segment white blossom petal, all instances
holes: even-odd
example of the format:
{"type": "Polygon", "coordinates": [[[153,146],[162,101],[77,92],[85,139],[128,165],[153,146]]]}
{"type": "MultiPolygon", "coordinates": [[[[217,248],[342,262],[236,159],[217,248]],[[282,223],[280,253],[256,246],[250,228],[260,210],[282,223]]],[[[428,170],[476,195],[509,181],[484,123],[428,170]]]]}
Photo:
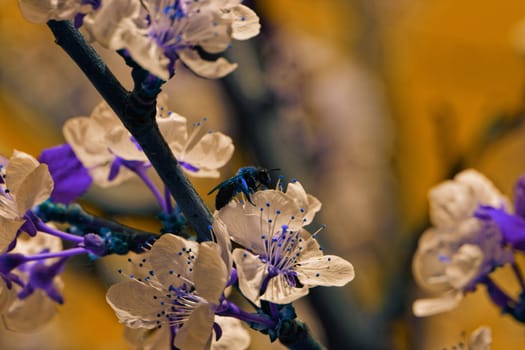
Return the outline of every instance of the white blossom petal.
{"type": "MultiPolygon", "coordinates": [[[[46,164],[39,164],[34,170],[25,177],[16,192],[13,190],[17,206],[18,213],[22,216],[30,209],[36,205],[41,203],[48,199],[53,189],[54,183],[50,173],[46,164]]],[[[7,176],[17,176],[12,173],[8,173],[11,167],[8,165],[8,172],[7,176]]]]}
{"type": "Polygon", "coordinates": [[[196,256],[200,245],[197,242],[189,241],[171,234],[164,234],[157,240],[150,251],[150,256],[149,260],[156,277],[163,285],[167,286],[172,285],[176,287],[185,283],[185,280],[193,281],[193,273],[194,262],[191,256],[196,256]]]}
{"type": "Polygon", "coordinates": [[[183,50],[179,52],[179,57],[182,62],[187,66],[196,74],[202,77],[210,79],[214,79],[221,78],[229,74],[235,70],[239,66],[235,63],[231,63],[224,58],[220,57],[214,61],[210,61],[202,59],[196,51],[192,50],[183,50]]]}
{"type": "Polygon", "coordinates": [[[79,0],[19,0],[19,5],[23,16],[29,21],[35,23],[43,23],[51,19],[58,20],[62,20],[73,19],[77,13],[86,13],[92,10],[92,6],[88,4],[84,4],[79,0]]]}
{"type": "Polygon", "coordinates": [[[35,290],[32,294],[23,300],[15,299],[8,309],[2,315],[3,323],[8,330],[19,332],[28,332],[33,331],[49,322],[56,312],[56,303],[47,296],[43,290],[35,290]]]}
{"type": "Polygon", "coordinates": [[[163,327],[151,329],[138,328],[134,328],[126,327],[125,329],[124,336],[127,342],[136,349],[145,350],[163,350],[170,349],[170,331],[169,327],[163,327]]]}
{"type": "Polygon", "coordinates": [[[146,156],[142,150],[138,148],[136,144],[132,142],[132,137],[130,133],[126,129],[122,128],[116,128],[106,133],[105,144],[110,146],[107,148],[115,155],[120,157],[126,160],[147,162],[148,160],[146,156]]]}
{"type": "Polygon", "coordinates": [[[158,113],[156,120],[159,127],[161,133],[169,145],[172,151],[176,158],[180,155],[188,138],[187,131],[187,122],[186,118],[174,112],[170,112],[167,117],[160,117],[158,113]]]}
{"type": "Polygon", "coordinates": [[[8,165],[6,169],[6,186],[11,192],[16,194],[24,181],[28,175],[32,172],[39,166],[39,162],[35,158],[28,154],[20,151],[15,150],[9,161],[8,165]]]}
{"type": "MultiPolygon", "coordinates": [[[[15,239],[18,229],[24,224],[25,220],[12,219],[8,219],[0,216],[0,253],[4,253],[11,242],[15,239]]],[[[0,215],[2,215],[1,211],[0,215]]]]}
{"type": "Polygon", "coordinates": [[[286,280],[283,275],[280,274],[270,279],[266,291],[260,297],[260,299],[272,302],[278,304],[287,304],[292,302],[308,294],[309,292],[309,286],[305,285],[298,288],[296,287],[292,287],[286,280]]]}
{"type": "Polygon", "coordinates": [[[183,155],[179,160],[186,162],[199,169],[199,171],[190,173],[193,177],[218,177],[220,174],[216,169],[224,166],[231,158],[233,154],[234,148],[231,138],[219,132],[205,134],[202,138],[191,150],[183,155]]]}
{"type": "Polygon", "coordinates": [[[487,205],[499,208],[502,205],[506,204],[508,201],[484,175],[472,169],[463,171],[452,180],[445,181],[429,191],[430,213],[431,219],[435,226],[443,226],[447,227],[454,226],[460,221],[470,217],[480,204],[487,205]]]}
{"type": "Polygon", "coordinates": [[[351,263],[340,257],[332,255],[325,255],[312,258],[305,260],[300,260],[299,266],[296,267],[297,277],[302,284],[308,285],[331,286],[343,286],[355,278],[355,274],[354,269],[351,263]]]}
{"type": "Polygon", "coordinates": [[[97,123],[93,123],[89,117],[76,117],[67,120],[64,124],[63,129],[63,135],[67,142],[72,148],[75,154],[87,169],[103,164],[108,163],[115,157],[108,151],[105,141],[105,133],[107,130],[97,123]]]}
{"type": "Polygon", "coordinates": [[[194,278],[195,288],[199,295],[205,299],[215,304],[219,304],[219,299],[223,292],[228,280],[227,269],[221,257],[219,247],[217,244],[210,242],[204,242],[199,246],[199,250],[194,269],[194,278]]]}
{"type": "Polygon", "coordinates": [[[239,350],[244,350],[248,348],[250,343],[250,336],[249,334],[242,325],[241,321],[235,318],[229,317],[215,316],[215,322],[221,327],[222,331],[222,335],[219,340],[215,340],[215,335],[212,339],[211,350],[228,350],[232,349],[239,350]]]}
{"type": "Polygon", "coordinates": [[[107,302],[114,310],[120,322],[131,328],[153,328],[158,325],[154,322],[157,320],[156,315],[163,310],[159,298],[159,291],[146,285],[134,280],[130,280],[121,282],[110,287],[107,292],[106,297],[107,302]]]}
{"type": "Polygon", "coordinates": [[[261,25],[260,27],[259,19],[255,12],[249,8],[243,5],[239,5],[232,8],[231,12],[233,16],[234,20],[232,24],[232,38],[238,40],[246,40],[251,38],[259,34],[261,25]]]}
{"type": "Polygon", "coordinates": [[[242,205],[233,201],[216,213],[216,217],[212,225],[214,231],[220,232],[224,232],[224,229],[227,228],[227,234],[231,237],[233,241],[255,252],[260,252],[264,251],[264,247],[260,238],[260,224],[257,220],[246,218],[244,216],[242,205]]]}
{"type": "Polygon", "coordinates": [[[134,36],[137,36],[136,29],[136,25],[133,21],[140,15],[141,5],[139,1],[126,0],[122,1],[103,1],[100,7],[96,12],[85,16],[83,28],[87,33],[88,38],[92,41],[96,39],[99,44],[109,49],[118,50],[126,47],[127,40],[134,36]]]}
{"type": "Polygon", "coordinates": [[[458,292],[454,292],[446,294],[439,298],[419,299],[415,301],[412,308],[414,315],[420,317],[429,316],[444,312],[449,311],[455,308],[459,303],[463,297],[462,293],[458,292]]]}
{"type": "Polygon", "coordinates": [[[286,190],[286,195],[292,198],[297,204],[298,208],[303,208],[305,212],[303,216],[305,220],[303,225],[307,225],[311,223],[315,215],[321,208],[321,202],[315,197],[313,195],[307,194],[300,182],[296,181],[295,182],[289,183],[286,190]]]}
{"type": "Polygon", "coordinates": [[[260,306],[259,295],[263,279],[267,272],[266,266],[259,258],[259,257],[243,249],[238,248],[233,250],[232,256],[236,264],[239,284],[239,288],[244,296],[258,306],[260,306]]]}
{"type": "Polygon", "coordinates": [[[189,318],[184,324],[181,329],[177,331],[174,343],[177,348],[182,349],[192,349],[197,350],[206,349],[210,349],[212,334],[212,327],[214,320],[214,310],[207,304],[201,304],[192,313],[189,318]]]}
{"type": "Polygon", "coordinates": [[[483,261],[483,254],[481,250],[478,246],[470,244],[466,244],[461,246],[453,257],[451,262],[446,267],[445,272],[448,278],[447,279],[453,288],[460,289],[464,287],[479,274],[479,270],[483,261]]]}
{"type": "Polygon", "coordinates": [[[214,219],[212,229],[213,227],[213,240],[217,243],[219,247],[222,260],[227,268],[227,276],[231,276],[231,270],[233,266],[233,258],[231,253],[232,249],[232,244],[227,229],[226,225],[220,220],[214,219]]]}
{"type": "Polygon", "coordinates": [[[6,283],[4,279],[0,278],[0,315],[9,307],[16,298],[16,292],[14,288],[8,288],[6,283]]]}

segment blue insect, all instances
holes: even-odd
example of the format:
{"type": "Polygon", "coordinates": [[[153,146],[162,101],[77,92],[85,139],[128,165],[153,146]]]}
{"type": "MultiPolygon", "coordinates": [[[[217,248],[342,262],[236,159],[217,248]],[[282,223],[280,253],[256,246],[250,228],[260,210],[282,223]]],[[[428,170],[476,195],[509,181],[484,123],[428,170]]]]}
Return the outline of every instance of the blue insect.
{"type": "Polygon", "coordinates": [[[248,166],[250,167],[243,167],[238,170],[235,176],[222,182],[211,190],[208,194],[209,195],[218,190],[216,197],[215,204],[216,209],[219,210],[230,202],[234,196],[240,193],[243,193],[251,204],[256,205],[252,202],[251,197],[260,186],[268,189],[271,185],[271,178],[269,172],[280,169],[270,169],[248,166]]]}

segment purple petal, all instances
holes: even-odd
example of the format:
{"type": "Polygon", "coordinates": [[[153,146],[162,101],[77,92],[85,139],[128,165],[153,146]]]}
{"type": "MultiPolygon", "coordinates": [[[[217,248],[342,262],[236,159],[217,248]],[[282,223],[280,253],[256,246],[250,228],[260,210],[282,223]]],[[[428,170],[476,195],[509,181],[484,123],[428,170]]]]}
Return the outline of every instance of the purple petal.
{"type": "Polygon", "coordinates": [[[84,247],[90,251],[92,253],[98,256],[103,256],[107,254],[108,250],[107,246],[105,243],[104,239],[97,235],[93,233],[89,233],[84,236],[84,247]]]}
{"type": "Polygon", "coordinates": [[[498,209],[488,206],[480,206],[474,214],[474,216],[482,220],[494,222],[499,228],[505,242],[512,244],[514,248],[525,251],[525,219],[519,216],[506,213],[503,209],[498,209]]]}
{"type": "Polygon", "coordinates": [[[88,171],[76,156],[69,144],[64,144],[49,148],[44,150],[41,154],[38,159],[42,163],[47,164],[52,177],[54,181],[54,188],[50,198],[55,202],[69,204],[87,191],[93,180],[88,171]]]}
{"type": "Polygon", "coordinates": [[[514,199],[515,211],[518,216],[525,218],[525,175],[519,178],[515,186],[514,191],[514,199]]]}
{"type": "Polygon", "coordinates": [[[26,286],[28,290],[37,288],[45,291],[48,296],[57,303],[62,304],[63,302],[63,298],[59,291],[55,288],[54,283],[54,278],[58,276],[63,270],[68,257],[64,257],[56,262],[50,265],[46,265],[42,263],[37,263],[32,266],[29,273],[29,282],[26,286]]]}
{"type": "Polygon", "coordinates": [[[6,254],[0,255],[0,274],[5,275],[6,275],[12,270],[22,264],[26,262],[26,260],[25,256],[21,254],[16,253],[14,254],[6,254]]]}

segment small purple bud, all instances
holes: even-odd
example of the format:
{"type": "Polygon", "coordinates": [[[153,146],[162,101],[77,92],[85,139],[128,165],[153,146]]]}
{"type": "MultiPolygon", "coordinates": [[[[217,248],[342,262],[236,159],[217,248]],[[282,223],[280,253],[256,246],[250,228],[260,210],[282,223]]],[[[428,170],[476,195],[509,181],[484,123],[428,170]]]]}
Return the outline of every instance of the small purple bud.
{"type": "Polygon", "coordinates": [[[90,251],[92,253],[100,257],[106,255],[108,251],[108,247],[105,243],[104,239],[97,235],[93,233],[89,233],[84,236],[84,247],[90,251]]]}
{"type": "Polygon", "coordinates": [[[27,261],[25,256],[21,254],[15,253],[13,254],[6,254],[0,255],[0,273],[4,275],[6,275],[12,270],[16,268],[27,261]]]}

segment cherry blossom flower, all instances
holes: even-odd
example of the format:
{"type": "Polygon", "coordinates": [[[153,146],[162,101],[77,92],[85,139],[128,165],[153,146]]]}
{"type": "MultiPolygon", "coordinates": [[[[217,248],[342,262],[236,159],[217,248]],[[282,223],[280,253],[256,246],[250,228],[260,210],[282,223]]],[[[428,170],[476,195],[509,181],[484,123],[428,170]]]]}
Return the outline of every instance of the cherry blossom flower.
{"type": "MultiPolygon", "coordinates": [[[[18,266],[7,275],[2,276],[0,271],[0,314],[5,327],[10,330],[24,332],[33,330],[49,322],[56,312],[56,302],[63,303],[60,292],[63,288],[63,283],[59,275],[63,267],[63,261],[58,258],[45,260],[47,262],[37,261],[29,261],[18,266]]],[[[13,254],[33,255],[43,252],[59,252],[63,249],[60,238],[38,232],[35,236],[30,238],[24,237],[19,238],[16,247],[12,252],[13,254]]]]}
{"type": "Polygon", "coordinates": [[[155,242],[149,253],[139,264],[146,273],[134,275],[132,279],[115,284],[107,291],[107,301],[114,310],[121,323],[131,328],[142,328],[149,329],[168,328],[174,337],[174,346],[183,349],[210,349],[215,319],[215,311],[219,305],[229,278],[230,268],[222,259],[220,246],[213,242],[198,243],[185,240],[175,235],[165,234],[155,242]]]}
{"type": "Polygon", "coordinates": [[[0,163],[0,253],[4,252],[9,249],[19,230],[24,230],[29,233],[36,233],[30,222],[25,217],[26,213],[33,207],[49,198],[53,188],[53,181],[46,165],[40,163],[31,156],[23,152],[15,150],[9,161],[2,159],[0,163]]]}
{"type": "Polygon", "coordinates": [[[36,23],[44,23],[50,20],[66,20],[75,19],[75,23],[80,26],[83,16],[99,8],[102,0],[19,0],[19,4],[22,14],[28,21],[36,23]]]}
{"type": "Polygon", "coordinates": [[[87,31],[102,45],[114,50],[124,49],[141,66],[163,80],[168,80],[175,72],[175,62],[179,59],[198,75],[208,78],[221,78],[235,69],[237,65],[233,64],[222,58],[212,61],[204,60],[196,50],[196,46],[213,55],[226,50],[232,40],[246,40],[258,34],[260,28],[258,16],[247,7],[241,4],[241,0],[203,0],[199,1],[179,0],[120,0],[118,1],[105,1],[97,12],[85,20],[87,31]]]}
{"type": "Polygon", "coordinates": [[[307,195],[299,181],[288,185],[287,193],[277,190],[258,191],[251,198],[255,205],[233,201],[214,214],[213,232],[223,235],[229,235],[233,241],[245,248],[234,248],[233,256],[237,269],[240,290],[246,297],[259,306],[262,299],[279,304],[289,303],[307,294],[310,287],[318,286],[343,286],[354,278],[354,267],[347,261],[337,256],[323,254],[314,236],[302,227],[310,223],[321,204],[314,196],[307,195]]]}
{"type": "Polygon", "coordinates": [[[481,174],[473,170],[466,170],[459,174],[451,181],[446,181],[432,189],[429,194],[432,226],[420,237],[417,250],[413,259],[413,270],[414,276],[419,285],[439,296],[434,298],[417,300],[413,306],[413,313],[418,316],[426,316],[450,310],[457,306],[466,292],[472,291],[494,268],[513,261],[512,252],[504,247],[501,233],[497,226],[477,219],[473,214],[480,205],[489,204],[497,207],[509,201],[496,189],[492,183],[481,174]]]}
{"type": "MultiPolygon", "coordinates": [[[[120,184],[133,175],[129,168],[149,167],[149,161],[140,147],[107,104],[103,101],[93,111],[89,117],[77,117],[69,119],[65,124],[63,130],[64,136],[78,158],[89,171],[95,183],[103,187],[120,184]]],[[[188,133],[186,118],[175,113],[170,112],[165,116],[165,105],[160,101],[157,111],[156,119],[160,130],[175,156],[187,174],[196,177],[217,177],[221,174],[217,169],[225,165],[232,156],[234,148],[231,138],[219,132],[208,132],[204,129],[203,122],[195,124],[192,130],[188,133]]],[[[165,95],[160,98],[165,99],[165,95]]]]}

